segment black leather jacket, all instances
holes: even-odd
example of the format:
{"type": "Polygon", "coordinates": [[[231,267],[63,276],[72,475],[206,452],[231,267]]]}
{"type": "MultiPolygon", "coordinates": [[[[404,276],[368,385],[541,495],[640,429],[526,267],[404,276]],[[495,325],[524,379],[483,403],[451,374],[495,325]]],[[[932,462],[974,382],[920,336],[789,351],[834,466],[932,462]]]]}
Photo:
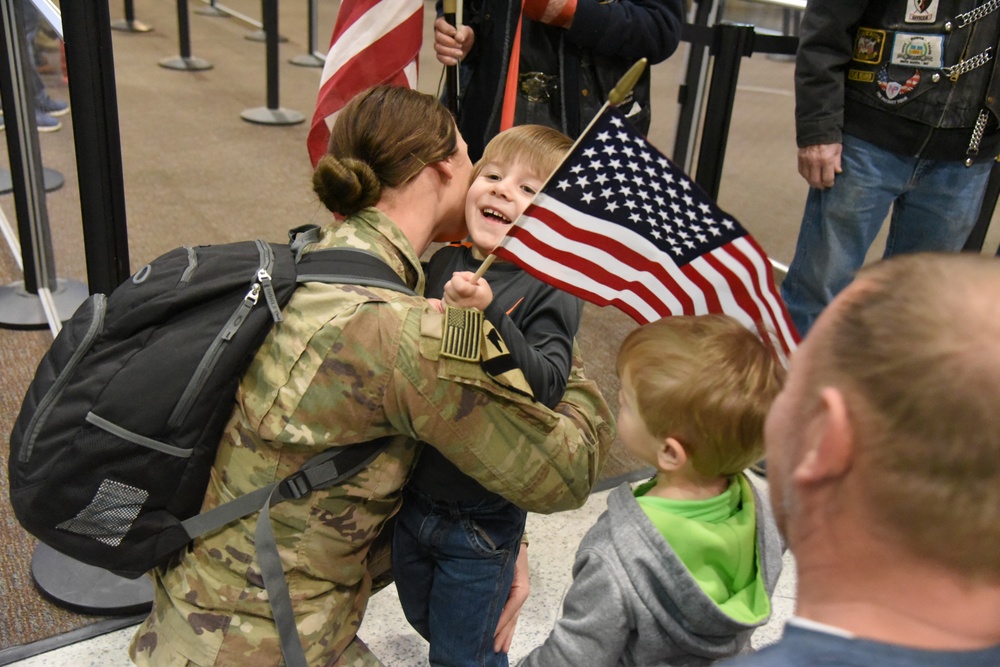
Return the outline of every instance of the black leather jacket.
{"type": "MultiPolygon", "coordinates": [[[[525,19],[522,37],[521,75],[534,71],[545,76],[533,103],[523,92],[519,94],[514,124],[535,123],[552,126],[576,139],[607,99],[609,91],[638,59],[646,56],[650,65],[666,60],[678,47],[684,14],[682,0],[579,0],[570,30],[549,26],[525,19]]],[[[475,31],[475,43],[463,65],[459,126],[473,160],[479,158],[485,145],[499,130],[508,62],[521,3],[510,0],[465,0],[463,21],[475,31]]],[[[649,69],[633,91],[633,99],[620,106],[644,135],[648,130],[650,119],[649,69]]]]}
{"type": "Polygon", "coordinates": [[[939,0],[935,3],[918,0],[814,0],[807,6],[800,30],[800,46],[796,66],[796,125],[798,146],[840,142],[843,132],[904,155],[933,159],[982,161],[992,159],[1000,152],[1000,134],[998,130],[1000,75],[997,60],[1000,31],[1000,3],[989,0],[939,0]],[[931,10],[920,13],[921,4],[931,10]]]}

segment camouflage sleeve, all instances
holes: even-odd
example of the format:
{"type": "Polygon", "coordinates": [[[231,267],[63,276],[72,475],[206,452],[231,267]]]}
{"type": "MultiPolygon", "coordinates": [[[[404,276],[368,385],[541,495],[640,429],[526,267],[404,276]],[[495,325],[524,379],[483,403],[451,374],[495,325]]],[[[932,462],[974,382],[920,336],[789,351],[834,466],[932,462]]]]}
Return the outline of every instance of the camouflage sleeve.
{"type": "Polygon", "coordinates": [[[545,513],[578,507],[584,503],[592,489],[614,437],[614,422],[609,407],[594,382],[585,378],[576,353],[564,400],[552,411],[533,399],[521,371],[503,360],[509,354],[495,329],[476,311],[449,309],[444,316],[429,309],[411,308],[403,322],[395,367],[384,397],[386,416],[398,430],[431,444],[468,475],[526,510],[545,513]],[[488,376],[483,366],[490,368],[494,374],[488,376]]]}

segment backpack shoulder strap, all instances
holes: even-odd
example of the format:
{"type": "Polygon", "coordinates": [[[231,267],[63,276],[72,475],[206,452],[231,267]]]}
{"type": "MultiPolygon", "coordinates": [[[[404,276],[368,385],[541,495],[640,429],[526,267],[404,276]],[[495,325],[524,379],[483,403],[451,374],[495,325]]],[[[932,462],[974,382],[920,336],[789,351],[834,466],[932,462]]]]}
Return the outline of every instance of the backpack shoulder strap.
{"type": "Polygon", "coordinates": [[[352,284],[391,289],[410,295],[416,295],[391,268],[379,257],[373,253],[353,248],[343,247],[321,249],[305,253],[297,260],[298,272],[297,282],[319,282],[335,284],[352,284]]]}
{"type": "Polygon", "coordinates": [[[184,528],[192,538],[196,537],[221,527],[232,521],[255,512],[260,512],[255,530],[259,566],[277,630],[285,664],[291,667],[308,667],[296,628],[291,599],[270,521],[269,508],[285,500],[301,498],[313,490],[332,486],[357,474],[394,442],[407,439],[406,435],[396,435],[346,446],[332,447],[311,458],[296,472],[280,481],[241,496],[182,522],[184,528]]]}
{"type": "Polygon", "coordinates": [[[198,537],[238,519],[258,511],[266,505],[272,505],[285,500],[301,498],[312,490],[331,486],[351,477],[370,463],[390,445],[394,438],[388,436],[374,440],[351,445],[332,447],[312,457],[296,472],[281,480],[237,497],[232,500],[184,520],[181,524],[191,539],[198,537]]]}

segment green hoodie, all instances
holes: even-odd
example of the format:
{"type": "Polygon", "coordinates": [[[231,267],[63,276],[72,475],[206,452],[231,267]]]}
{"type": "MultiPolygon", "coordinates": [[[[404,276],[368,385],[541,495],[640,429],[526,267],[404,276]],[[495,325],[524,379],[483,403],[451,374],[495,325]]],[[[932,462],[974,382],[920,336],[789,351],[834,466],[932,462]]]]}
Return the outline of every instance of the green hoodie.
{"type": "Polygon", "coordinates": [[[732,619],[745,623],[756,623],[770,615],[770,603],[760,571],[757,547],[754,498],[747,480],[742,474],[733,477],[726,491],[715,497],[704,500],[674,500],[645,495],[656,485],[654,479],[635,489],[634,494],[642,510],[663,536],[707,596],[711,599],[732,619]]]}

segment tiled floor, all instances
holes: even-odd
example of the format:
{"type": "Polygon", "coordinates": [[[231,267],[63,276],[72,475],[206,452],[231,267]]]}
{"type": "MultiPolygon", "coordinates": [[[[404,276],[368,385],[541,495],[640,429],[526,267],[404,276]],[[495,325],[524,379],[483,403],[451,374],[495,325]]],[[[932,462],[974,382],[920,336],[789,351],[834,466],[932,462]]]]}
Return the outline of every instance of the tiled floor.
{"type": "MultiPolygon", "coordinates": [[[[608,491],[594,494],[581,509],[549,515],[529,514],[528,529],[531,540],[529,551],[531,593],[522,611],[510,655],[512,665],[544,640],[560,612],[562,597],[571,580],[570,573],[576,548],[581,538],[605,509],[608,491]]],[[[372,597],[360,635],[388,667],[415,667],[426,664],[426,642],[410,629],[399,606],[394,587],[389,587],[372,597]]],[[[135,628],[121,630],[10,664],[22,667],[126,667],[131,664],[126,649],[135,628]]],[[[772,621],[754,634],[754,644],[759,646],[776,640],[794,607],[794,564],[790,555],[785,556],[785,568],[774,596],[772,621]]]]}

